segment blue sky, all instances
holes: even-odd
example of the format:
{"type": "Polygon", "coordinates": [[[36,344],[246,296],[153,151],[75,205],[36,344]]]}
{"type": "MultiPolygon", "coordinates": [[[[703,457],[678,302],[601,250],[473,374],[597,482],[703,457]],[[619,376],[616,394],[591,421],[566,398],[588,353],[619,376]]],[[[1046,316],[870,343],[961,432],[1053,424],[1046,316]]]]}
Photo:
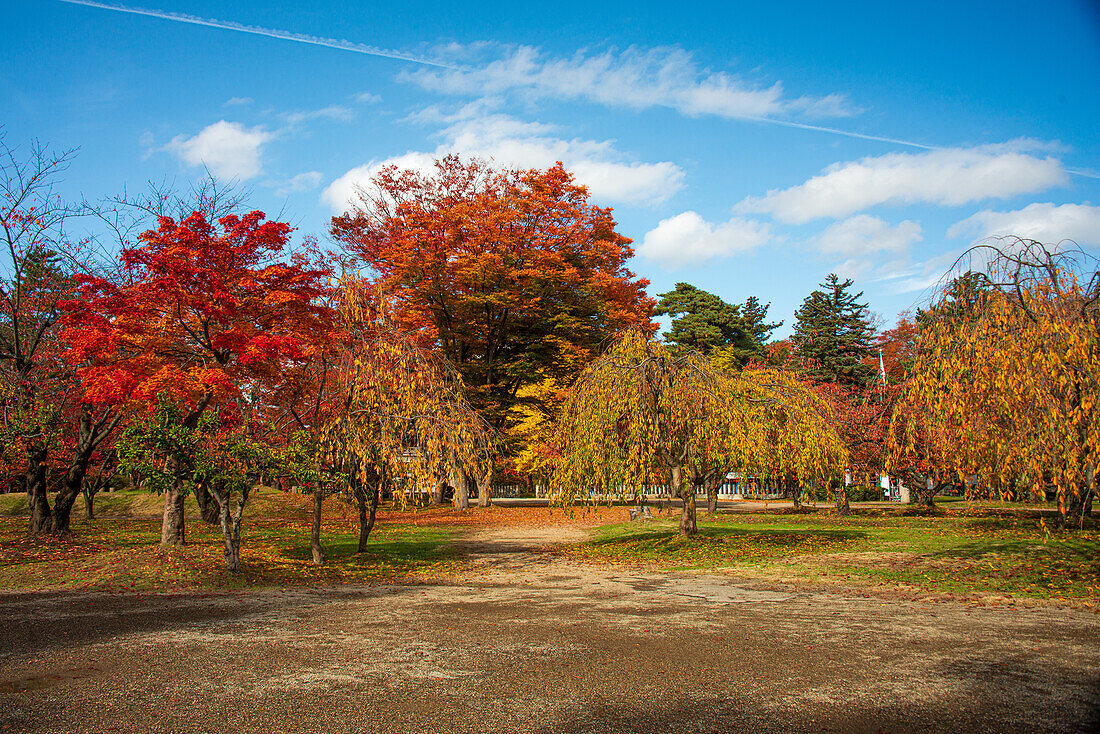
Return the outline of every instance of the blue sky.
{"type": "Polygon", "coordinates": [[[10,146],[36,137],[58,148],[81,148],[64,182],[64,193],[99,198],[165,180],[184,186],[206,168],[252,188],[252,206],[287,218],[304,234],[320,235],[358,183],[385,162],[427,167],[433,156],[453,150],[513,165],[545,167],[560,159],[591,189],[595,202],[614,207],[621,231],[636,241],[633,269],[651,280],[653,295],[687,281],[735,302],[756,294],[789,326],[794,309],[830,270],[850,276],[887,323],[927,297],[928,289],[973,241],[1006,232],[1052,242],[1069,238],[1092,250],[1100,245],[1100,4],[1088,1],[843,3],[827,10],[818,3],[517,3],[341,2],[279,3],[146,0],[126,4],[42,0],[5,4],[0,120],[10,146]]]}

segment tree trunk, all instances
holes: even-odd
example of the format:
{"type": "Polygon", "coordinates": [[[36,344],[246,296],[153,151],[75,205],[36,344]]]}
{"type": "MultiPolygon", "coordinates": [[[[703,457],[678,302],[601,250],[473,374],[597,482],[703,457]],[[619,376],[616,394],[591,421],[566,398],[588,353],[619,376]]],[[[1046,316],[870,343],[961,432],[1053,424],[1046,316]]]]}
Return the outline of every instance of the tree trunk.
{"type": "Polygon", "coordinates": [[[1058,525],[1060,529],[1066,529],[1074,527],[1083,528],[1085,518],[1092,513],[1092,498],[1096,484],[1094,467],[1089,464],[1080,485],[1069,490],[1059,490],[1058,497],[1058,525]]]}
{"type": "Polygon", "coordinates": [[[697,534],[696,497],[695,498],[694,485],[684,491],[681,496],[683,502],[679,527],[680,534],[689,536],[697,534]]]}
{"type": "Polygon", "coordinates": [[[98,482],[96,485],[90,487],[86,485],[82,487],[82,491],[85,502],[85,519],[90,520],[95,520],[94,505],[94,498],[99,490],[98,482]]]}
{"type": "Polygon", "coordinates": [[[851,511],[848,487],[841,479],[835,492],[836,511],[838,516],[847,516],[851,515],[851,511]]]}
{"type": "Polygon", "coordinates": [[[460,470],[455,473],[455,477],[453,499],[453,509],[456,511],[461,511],[469,508],[469,502],[468,485],[466,473],[460,470]]]}
{"type": "Polygon", "coordinates": [[[93,453],[119,423],[121,416],[117,414],[112,419],[109,412],[100,416],[99,420],[94,419],[90,405],[84,402],[81,406],[78,422],[77,441],[60,489],[55,499],[53,511],[54,533],[65,534],[69,532],[71,511],[77,497],[81,494],[93,453]]]}
{"type": "Polygon", "coordinates": [[[440,476],[433,489],[431,505],[442,505],[444,493],[446,485],[446,479],[440,476]]]}
{"type": "Polygon", "coordinates": [[[163,511],[161,545],[181,546],[185,544],[185,533],[186,529],[184,500],[186,495],[183,486],[183,481],[177,479],[165,493],[164,513],[163,511]]]}
{"type": "Polygon", "coordinates": [[[801,509],[802,505],[801,503],[802,491],[801,485],[797,479],[792,479],[787,482],[789,496],[791,497],[793,509],[797,511],[801,509]]]}
{"type": "Polygon", "coordinates": [[[679,531],[681,535],[689,536],[697,534],[696,502],[694,481],[684,481],[682,467],[677,466],[672,468],[671,473],[672,494],[678,496],[682,501],[681,517],[679,527],[679,531]]]}
{"type": "Polygon", "coordinates": [[[199,484],[195,486],[194,494],[202,520],[208,524],[215,525],[221,522],[219,506],[214,496],[205,484],[199,484]]]}
{"type": "Polygon", "coordinates": [[[491,485],[493,474],[493,468],[490,466],[485,474],[478,483],[478,507],[489,507],[491,504],[491,485]]]}
{"type": "Polygon", "coordinates": [[[313,495],[313,499],[312,520],[310,542],[313,563],[318,566],[323,565],[325,558],[323,550],[320,543],[320,538],[322,503],[324,495],[321,482],[319,480],[314,484],[313,495]]]}
{"type": "Polygon", "coordinates": [[[935,508],[934,498],[936,493],[939,491],[942,485],[938,483],[933,484],[933,488],[928,488],[926,480],[923,486],[918,492],[920,501],[923,506],[928,509],[931,510],[935,508]]]}
{"type": "Polygon", "coordinates": [[[381,487],[371,488],[370,493],[369,509],[365,490],[361,483],[355,482],[355,493],[358,505],[360,530],[357,549],[357,553],[365,552],[369,537],[375,524],[377,510],[379,503],[381,487]]]}
{"type": "Polygon", "coordinates": [[[248,493],[246,489],[239,499],[236,513],[231,512],[231,496],[229,492],[215,493],[211,492],[210,495],[217,507],[223,538],[223,550],[227,570],[233,573],[240,573],[240,528],[244,505],[247,500],[248,493]]]}
{"type": "Polygon", "coordinates": [[[726,472],[723,470],[715,470],[708,475],[706,480],[707,500],[707,513],[713,516],[717,513],[718,491],[725,477],[726,472]]]}
{"type": "Polygon", "coordinates": [[[70,528],[71,509],[76,499],[81,493],[91,456],[92,447],[82,450],[78,450],[74,455],[64,477],[61,489],[55,498],[53,513],[54,519],[54,532],[59,535],[68,533],[70,528]]]}
{"type": "Polygon", "coordinates": [[[53,518],[49,503],[46,482],[46,464],[48,453],[44,445],[33,443],[27,447],[27,468],[25,484],[30,508],[30,515],[28,529],[29,535],[37,535],[50,532],[53,527],[53,518]]]}
{"type": "Polygon", "coordinates": [[[86,478],[81,487],[85,502],[85,518],[89,520],[95,519],[94,502],[95,496],[105,487],[109,488],[110,478],[113,474],[117,455],[111,454],[101,462],[99,469],[94,481],[88,482],[86,478]]]}

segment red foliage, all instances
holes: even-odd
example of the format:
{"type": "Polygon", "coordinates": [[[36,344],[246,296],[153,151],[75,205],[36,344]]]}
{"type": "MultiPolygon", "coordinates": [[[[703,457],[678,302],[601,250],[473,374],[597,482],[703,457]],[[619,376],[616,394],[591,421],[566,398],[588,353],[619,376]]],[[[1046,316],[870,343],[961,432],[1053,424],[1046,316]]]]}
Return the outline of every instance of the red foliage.
{"type": "Polygon", "coordinates": [[[917,353],[917,341],[920,331],[918,326],[908,313],[901,313],[895,327],[882,332],[876,339],[876,345],[881,352],[888,383],[895,384],[905,381],[916,359],[917,353]]]}
{"type": "Polygon", "coordinates": [[[160,216],[157,229],[142,233],[139,246],[121,252],[122,284],[86,275],[79,279],[81,299],[66,302],[64,338],[68,344],[67,358],[77,365],[86,401],[109,404],[150,403],[159,393],[194,403],[209,395],[216,400],[239,397],[257,383],[276,383],[286,368],[307,358],[331,335],[333,314],[318,301],[326,292],[330,270],[299,251],[278,260],[292,229],[284,223],[264,220],[263,212],[254,211],[244,216],[227,215],[214,224],[197,211],[182,222],[160,216]]]}

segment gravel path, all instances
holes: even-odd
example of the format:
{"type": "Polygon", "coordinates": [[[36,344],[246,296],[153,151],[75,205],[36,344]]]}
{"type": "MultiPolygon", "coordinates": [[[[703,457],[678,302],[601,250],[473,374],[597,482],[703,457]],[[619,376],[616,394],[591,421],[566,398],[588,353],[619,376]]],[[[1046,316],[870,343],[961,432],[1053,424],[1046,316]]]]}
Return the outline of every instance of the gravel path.
{"type": "Polygon", "coordinates": [[[9,594],[0,597],[0,731],[105,732],[429,732],[1022,731],[1093,731],[1100,727],[1100,617],[1088,610],[1050,607],[975,607],[958,603],[868,598],[856,591],[816,592],[698,573],[657,574],[571,563],[546,549],[584,531],[512,528],[485,531],[465,541],[476,562],[469,576],[440,584],[268,591],[231,594],[9,594]]]}

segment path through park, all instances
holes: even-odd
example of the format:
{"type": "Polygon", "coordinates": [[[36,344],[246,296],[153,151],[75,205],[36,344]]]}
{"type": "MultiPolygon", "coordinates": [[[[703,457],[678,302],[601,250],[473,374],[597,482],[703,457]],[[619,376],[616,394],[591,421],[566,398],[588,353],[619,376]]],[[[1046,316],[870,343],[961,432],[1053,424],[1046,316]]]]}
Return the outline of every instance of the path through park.
{"type": "Polygon", "coordinates": [[[700,573],[660,573],[577,563],[552,552],[553,542],[581,537],[583,530],[485,529],[462,540],[474,566],[463,578],[429,584],[166,595],[75,593],[6,594],[0,601],[0,731],[143,732],[397,732],[1084,731],[1100,728],[1100,616],[1086,608],[980,606],[951,602],[869,596],[857,590],[810,590],[700,573]]]}

